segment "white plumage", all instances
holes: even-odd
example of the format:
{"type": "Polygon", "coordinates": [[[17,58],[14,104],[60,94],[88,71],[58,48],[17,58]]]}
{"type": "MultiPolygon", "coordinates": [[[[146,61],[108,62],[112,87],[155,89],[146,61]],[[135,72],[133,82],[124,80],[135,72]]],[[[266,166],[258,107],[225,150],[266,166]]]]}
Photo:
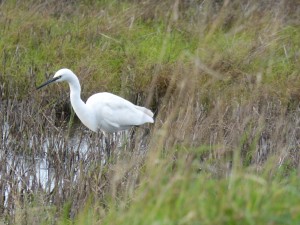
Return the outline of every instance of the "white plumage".
{"type": "Polygon", "coordinates": [[[70,69],[60,69],[55,73],[54,77],[37,88],[37,90],[53,82],[60,82],[65,81],[69,83],[71,104],[75,112],[83,124],[93,131],[101,130],[107,132],[115,132],[128,129],[133,126],[138,126],[147,123],[153,123],[153,113],[147,108],[135,105],[127,100],[113,94],[105,92],[95,94],[88,98],[85,104],[80,97],[81,89],[79,81],[76,75],[70,69]]]}

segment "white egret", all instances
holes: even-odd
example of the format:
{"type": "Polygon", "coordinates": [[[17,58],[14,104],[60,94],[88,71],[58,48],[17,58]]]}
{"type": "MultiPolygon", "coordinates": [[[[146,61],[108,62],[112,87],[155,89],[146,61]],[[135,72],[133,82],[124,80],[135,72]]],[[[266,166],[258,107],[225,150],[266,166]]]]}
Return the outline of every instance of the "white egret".
{"type": "Polygon", "coordinates": [[[123,98],[113,94],[105,92],[95,94],[88,98],[85,104],[81,98],[81,87],[77,76],[69,69],[60,69],[55,74],[53,78],[36,88],[39,89],[51,83],[64,81],[68,82],[70,89],[70,96],[71,104],[76,114],[84,125],[94,132],[100,130],[111,133],[128,129],[133,126],[137,126],[146,123],[153,123],[153,113],[147,108],[135,105],[127,100],[123,99],[123,98]]]}

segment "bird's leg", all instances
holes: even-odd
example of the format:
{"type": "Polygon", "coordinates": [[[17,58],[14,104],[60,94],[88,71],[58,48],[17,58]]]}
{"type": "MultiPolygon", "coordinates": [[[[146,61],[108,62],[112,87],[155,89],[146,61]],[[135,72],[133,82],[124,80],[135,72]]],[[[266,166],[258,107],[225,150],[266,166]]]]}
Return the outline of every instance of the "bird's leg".
{"type": "Polygon", "coordinates": [[[116,141],[116,136],[117,134],[115,133],[111,133],[113,134],[108,134],[109,146],[108,145],[110,153],[110,157],[112,157],[112,160],[115,156],[115,151],[114,151],[116,148],[116,144],[115,139],[116,141]]]}
{"type": "Polygon", "coordinates": [[[96,143],[98,151],[99,149],[100,154],[100,158],[102,163],[106,164],[109,159],[110,152],[107,152],[108,147],[107,149],[108,142],[107,141],[106,134],[101,131],[100,131],[96,133],[96,137],[95,140],[97,144],[96,143]]]}
{"type": "Polygon", "coordinates": [[[109,134],[105,134],[104,132],[104,148],[106,155],[107,161],[109,161],[111,156],[110,145],[109,134]]]}
{"type": "Polygon", "coordinates": [[[135,147],[135,141],[136,127],[138,126],[133,127],[130,131],[129,144],[131,150],[132,148],[132,151],[135,147]]]}

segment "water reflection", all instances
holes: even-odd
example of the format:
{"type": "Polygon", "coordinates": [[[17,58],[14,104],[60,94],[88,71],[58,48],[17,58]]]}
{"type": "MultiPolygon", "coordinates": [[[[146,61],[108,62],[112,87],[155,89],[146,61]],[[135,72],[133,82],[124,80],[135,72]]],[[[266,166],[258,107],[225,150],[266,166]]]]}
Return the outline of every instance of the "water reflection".
{"type": "MultiPolygon", "coordinates": [[[[74,123],[71,129],[68,123],[57,119],[55,110],[51,107],[44,107],[45,102],[37,101],[32,97],[20,102],[16,99],[0,102],[0,130],[1,134],[0,151],[0,217],[13,218],[18,207],[30,204],[40,199],[38,205],[47,207],[54,205],[59,208],[68,200],[72,199],[72,209],[78,208],[82,201],[91,193],[102,196],[106,188],[110,188],[112,174],[119,178],[115,182],[122,177],[127,180],[127,174],[138,172],[137,167],[139,161],[145,153],[148,139],[147,130],[140,128],[116,134],[106,135],[102,133],[93,133],[89,131],[79,123],[74,123]],[[114,164],[120,166],[118,170],[115,169],[114,164]],[[121,172],[123,176],[117,175],[116,171],[121,172]]],[[[129,176],[133,179],[138,176],[129,176]]],[[[126,185],[123,179],[122,184],[126,185]]],[[[135,182],[131,180],[127,182],[135,182]]]]}
{"type": "MultiPolygon", "coordinates": [[[[107,164],[110,157],[118,158],[122,152],[126,151],[133,147],[134,141],[132,137],[133,130],[121,132],[116,134],[91,133],[81,126],[74,127],[71,132],[67,132],[66,128],[48,128],[39,133],[35,130],[26,129],[26,133],[15,132],[8,122],[1,126],[2,136],[2,140],[0,152],[1,171],[0,172],[0,186],[2,197],[0,200],[0,207],[3,213],[8,210],[13,213],[17,196],[18,201],[24,201],[24,198],[37,193],[47,196],[48,203],[54,203],[70,194],[72,190],[77,188],[80,181],[86,177],[91,168],[99,167],[103,167],[107,164]]],[[[141,147],[145,144],[141,144],[141,147]]]]}

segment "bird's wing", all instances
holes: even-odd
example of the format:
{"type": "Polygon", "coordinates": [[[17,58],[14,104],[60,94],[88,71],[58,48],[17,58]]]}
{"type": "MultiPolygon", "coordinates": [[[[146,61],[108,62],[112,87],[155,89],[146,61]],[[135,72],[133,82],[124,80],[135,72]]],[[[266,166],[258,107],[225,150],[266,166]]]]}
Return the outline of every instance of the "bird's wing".
{"type": "Polygon", "coordinates": [[[120,104],[112,103],[107,104],[107,105],[102,109],[103,117],[107,122],[121,126],[119,127],[126,126],[139,125],[143,123],[143,117],[146,117],[147,115],[141,111],[137,110],[134,106],[126,104],[124,102],[120,104]]]}
{"type": "Polygon", "coordinates": [[[144,107],[139,106],[135,105],[136,108],[141,111],[147,114],[148,116],[153,117],[154,115],[152,111],[144,107]]]}
{"type": "Polygon", "coordinates": [[[108,93],[99,93],[90,97],[87,101],[87,105],[93,108],[93,109],[96,114],[97,119],[100,124],[104,123],[117,128],[120,127],[128,128],[130,126],[136,125],[140,125],[147,122],[154,122],[151,116],[152,112],[146,108],[137,106],[126,100],[118,96],[108,93]]]}

